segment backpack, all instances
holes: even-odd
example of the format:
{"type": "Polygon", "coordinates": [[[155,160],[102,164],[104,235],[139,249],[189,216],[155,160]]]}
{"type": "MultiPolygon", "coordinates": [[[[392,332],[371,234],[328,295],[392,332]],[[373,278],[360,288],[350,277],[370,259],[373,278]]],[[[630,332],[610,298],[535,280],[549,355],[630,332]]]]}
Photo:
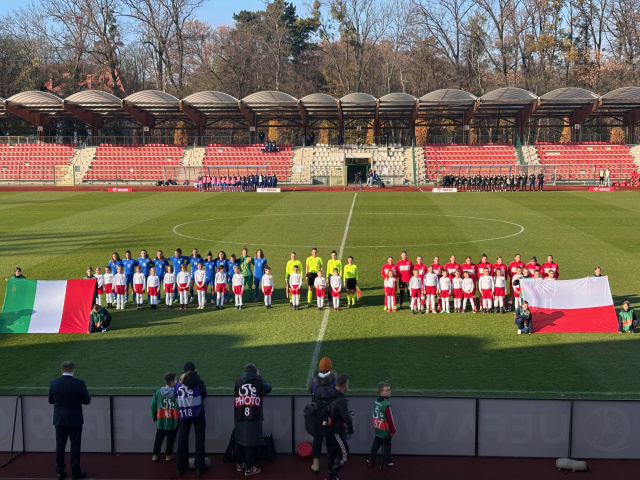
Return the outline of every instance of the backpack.
{"type": "Polygon", "coordinates": [[[331,419],[331,413],[339,399],[339,398],[328,403],[321,400],[313,399],[304,409],[305,428],[307,433],[315,437],[327,435],[330,433],[331,419]]]}

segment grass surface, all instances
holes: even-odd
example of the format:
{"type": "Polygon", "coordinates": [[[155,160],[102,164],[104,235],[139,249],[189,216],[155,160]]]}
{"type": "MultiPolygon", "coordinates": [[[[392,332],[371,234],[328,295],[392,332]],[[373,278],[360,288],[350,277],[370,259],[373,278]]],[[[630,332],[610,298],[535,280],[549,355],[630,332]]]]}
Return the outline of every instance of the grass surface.
{"type": "MultiPolygon", "coordinates": [[[[412,260],[420,253],[428,264],[438,254],[444,264],[450,255],[471,256],[476,263],[484,252],[493,260],[500,253],[508,264],[517,252],[527,261],[535,254],[541,262],[552,253],[565,279],[590,275],[596,263],[608,274],[616,307],[626,298],[639,307],[636,265],[640,251],[638,216],[640,197],[635,191],[604,194],[581,192],[436,194],[416,192],[364,192],[358,193],[346,238],[343,259],[352,254],[360,270],[360,285],[365,296],[355,309],[330,312],[319,356],[330,356],[337,372],[350,374],[353,393],[371,393],[380,380],[390,380],[395,394],[518,397],[640,398],[640,378],[628,374],[640,367],[637,336],[610,334],[545,334],[516,336],[512,315],[411,315],[406,310],[393,314],[383,313],[380,268],[389,254],[397,258],[405,248],[412,260]]],[[[284,296],[284,267],[292,249],[303,262],[314,245],[326,263],[332,249],[339,250],[355,192],[300,192],[276,194],[204,194],[166,191],[116,194],[78,191],[70,192],[0,192],[0,271],[9,276],[17,265],[31,279],[81,278],[87,266],[105,265],[113,251],[131,250],[136,258],[143,247],[153,256],[160,247],[168,258],[179,245],[186,255],[193,249],[239,255],[244,244],[252,252],[261,247],[273,270],[276,287],[273,309],[266,311],[260,302],[242,310],[173,310],[113,311],[113,324],[108,333],[89,335],[0,334],[0,362],[4,366],[0,393],[44,393],[63,360],[72,359],[93,393],[149,393],[160,384],[165,371],[179,371],[186,360],[192,360],[214,393],[229,393],[246,362],[253,361],[278,393],[303,393],[324,314],[314,309],[291,311],[284,296]]],[[[0,298],[4,297],[5,283],[0,281],[0,298]]]]}

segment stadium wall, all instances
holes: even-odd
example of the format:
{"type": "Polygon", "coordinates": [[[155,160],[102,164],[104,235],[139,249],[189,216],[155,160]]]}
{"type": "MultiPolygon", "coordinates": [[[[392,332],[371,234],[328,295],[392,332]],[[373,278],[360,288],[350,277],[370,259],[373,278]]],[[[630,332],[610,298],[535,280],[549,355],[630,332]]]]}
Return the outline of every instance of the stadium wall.
{"type": "MultiPolygon", "coordinates": [[[[560,457],[626,459],[640,459],[640,418],[635,414],[640,406],[638,401],[445,398],[426,397],[394,397],[392,401],[398,433],[394,439],[393,454],[497,457],[560,457]]],[[[150,396],[94,396],[90,405],[84,408],[85,425],[83,430],[82,451],[104,453],[145,453],[151,450],[156,429],[150,415],[150,396]]],[[[0,396],[0,451],[10,452],[15,417],[14,451],[39,452],[54,452],[55,434],[52,424],[52,408],[46,396],[9,396],[0,396]]],[[[274,396],[266,397],[264,412],[264,432],[272,432],[277,452],[284,454],[294,453],[299,442],[311,440],[304,430],[303,409],[309,400],[308,396],[274,396]]],[[[210,396],[204,402],[207,421],[206,452],[221,453],[225,451],[233,426],[232,396],[210,396]]],[[[368,453],[373,437],[371,422],[372,397],[349,396],[349,405],[354,414],[355,433],[349,441],[352,453],[368,453]]]]}

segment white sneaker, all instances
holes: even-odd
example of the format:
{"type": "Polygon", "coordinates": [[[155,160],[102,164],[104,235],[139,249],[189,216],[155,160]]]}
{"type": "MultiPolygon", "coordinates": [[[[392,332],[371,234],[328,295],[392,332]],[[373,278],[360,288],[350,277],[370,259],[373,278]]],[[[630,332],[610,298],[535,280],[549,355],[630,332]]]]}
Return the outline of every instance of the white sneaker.
{"type": "Polygon", "coordinates": [[[522,334],[522,330],[520,329],[518,329],[517,332],[518,335],[522,334]]]}

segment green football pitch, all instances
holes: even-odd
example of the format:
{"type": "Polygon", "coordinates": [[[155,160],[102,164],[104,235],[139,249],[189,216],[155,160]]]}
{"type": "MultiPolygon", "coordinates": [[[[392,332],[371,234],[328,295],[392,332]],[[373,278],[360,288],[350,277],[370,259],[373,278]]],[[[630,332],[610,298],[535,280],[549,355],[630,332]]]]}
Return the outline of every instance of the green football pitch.
{"type": "MultiPolygon", "coordinates": [[[[193,303],[188,311],[137,309],[114,311],[112,326],[107,333],[88,335],[0,334],[1,393],[44,394],[63,360],[75,360],[78,374],[95,394],[148,394],[160,384],[165,371],[179,371],[186,360],[193,360],[213,393],[228,394],[246,362],[253,361],[278,394],[304,394],[313,359],[329,355],[337,372],[350,374],[352,393],[373,393],[379,380],[389,380],[396,395],[428,395],[502,397],[640,398],[638,335],[598,334],[555,334],[517,335],[512,314],[411,315],[407,309],[394,313],[384,313],[380,269],[387,257],[407,249],[410,260],[421,254],[429,264],[436,254],[445,263],[451,253],[462,259],[469,254],[476,263],[485,252],[492,261],[500,254],[508,264],[518,252],[526,262],[535,254],[541,262],[552,253],[565,279],[589,276],[597,264],[608,275],[617,308],[626,298],[639,307],[637,266],[640,247],[640,195],[634,192],[598,193],[583,192],[461,193],[453,195],[418,192],[291,192],[282,194],[169,192],[165,190],[117,194],[82,190],[67,192],[0,192],[0,270],[7,278],[18,265],[30,279],[63,279],[83,277],[87,266],[104,266],[115,249],[123,257],[128,248],[136,259],[143,248],[153,257],[159,248],[169,257],[178,246],[188,255],[192,249],[239,255],[246,244],[251,253],[262,247],[277,284],[271,311],[251,302],[242,310],[197,310],[193,303]],[[292,249],[303,262],[315,245],[325,262],[333,249],[356,258],[363,296],[355,309],[319,312],[315,307],[292,312],[284,295],[284,269],[292,249]]],[[[0,298],[4,298],[5,282],[1,281],[0,298]]]]}

